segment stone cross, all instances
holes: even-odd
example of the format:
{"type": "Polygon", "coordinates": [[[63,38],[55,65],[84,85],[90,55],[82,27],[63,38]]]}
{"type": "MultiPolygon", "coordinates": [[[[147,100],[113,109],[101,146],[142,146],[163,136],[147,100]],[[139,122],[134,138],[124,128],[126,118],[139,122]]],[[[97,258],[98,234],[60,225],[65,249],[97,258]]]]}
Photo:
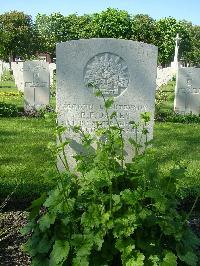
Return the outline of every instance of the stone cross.
{"type": "Polygon", "coordinates": [[[178,32],[175,39],[176,46],[175,44],[175,48],[174,61],[176,63],[178,63],[178,57],[179,43],[181,39],[179,36],[178,32]]]}

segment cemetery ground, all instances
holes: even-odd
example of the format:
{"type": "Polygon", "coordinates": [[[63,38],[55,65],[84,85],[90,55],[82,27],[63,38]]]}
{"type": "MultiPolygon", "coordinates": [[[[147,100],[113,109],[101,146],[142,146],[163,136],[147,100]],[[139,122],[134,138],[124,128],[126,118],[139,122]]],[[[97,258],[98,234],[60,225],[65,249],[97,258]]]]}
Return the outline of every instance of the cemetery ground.
{"type": "MultiPolygon", "coordinates": [[[[19,247],[23,240],[19,233],[19,228],[25,223],[27,214],[26,209],[32,200],[39,196],[42,192],[47,191],[54,185],[53,178],[56,174],[55,164],[56,160],[47,147],[48,143],[56,141],[53,133],[55,126],[54,121],[47,121],[43,116],[39,117],[30,117],[22,115],[15,115],[14,105],[22,111],[23,109],[23,98],[16,88],[0,88],[0,103],[7,103],[6,108],[11,109],[6,111],[2,104],[0,106],[0,197],[2,203],[10,194],[10,198],[4,208],[0,208],[0,250],[0,265],[29,265],[29,261],[28,257],[22,254],[19,247]]],[[[200,135],[200,124],[196,123],[185,124],[183,123],[161,122],[156,122],[154,130],[154,141],[153,148],[155,150],[159,164],[163,171],[168,172],[175,164],[187,168],[186,175],[178,182],[177,189],[183,206],[186,210],[190,209],[194,201],[195,196],[199,193],[200,183],[200,147],[199,143],[200,135]]],[[[162,110],[172,109],[173,101],[174,82],[170,82],[164,89],[169,92],[167,99],[161,106],[162,110]]],[[[200,217],[200,210],[197,203],[193,216],[197,222],[200,217]]],[[[55,98],[52,98],[52,105],[55,106],[55,98]]],[[[196,226],[199,227],[198,221],[196,226]]]]}

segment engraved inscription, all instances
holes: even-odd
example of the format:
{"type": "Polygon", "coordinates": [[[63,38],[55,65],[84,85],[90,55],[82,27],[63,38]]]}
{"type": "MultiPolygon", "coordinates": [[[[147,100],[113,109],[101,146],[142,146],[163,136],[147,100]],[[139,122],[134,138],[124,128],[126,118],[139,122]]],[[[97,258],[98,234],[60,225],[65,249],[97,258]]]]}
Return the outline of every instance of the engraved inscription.
{"type": "Polygon", "coordinates": [[[188,87],[186,88],[179,88],[178,90],[178,94],[200,94],[200,88],[196,88],[188,87]]]}
{"type": "Polygon", "coordinates": [[[89,84],[94,84],[97,88],[101,90],[104,96],[118,96],[127,89],[129,82],[129,77],[128,68],[125,61],[117,55],[110,53],[102,53],[98,54],[88,61],[85,67],[84,72],[84,82],[86,86],[89,84]]]}
{"type": "MultiPolygon", "coordinates": [[[[89,104],[66,104],[63,108],[63,109],[70,119],[66,122],[66,125],[71,126],[79,125],[83,128],[82,129],[88,132],[92,132],[96,129],[97,123],[102,125],[103,127],[107,126],[107,119],[106,114],[102,105],[101,105],[97,108],[92,104],[87,103],[89,104]],[[96,110],[98,109],[99,111],[96,110]]],[[[132,118],[134,113],[135,114],[139,114],[148,110],[147,105],[143,104],[132,105],[124,104],[114,104],[113,106],[113,110],[116,111],[116,117],[120,125],[126,133],[134,131],[129,122],[132,118]]],[[[112,120],[114,121],[109,121],[114,124],[116,123],[115,119],[112,120]]]]}

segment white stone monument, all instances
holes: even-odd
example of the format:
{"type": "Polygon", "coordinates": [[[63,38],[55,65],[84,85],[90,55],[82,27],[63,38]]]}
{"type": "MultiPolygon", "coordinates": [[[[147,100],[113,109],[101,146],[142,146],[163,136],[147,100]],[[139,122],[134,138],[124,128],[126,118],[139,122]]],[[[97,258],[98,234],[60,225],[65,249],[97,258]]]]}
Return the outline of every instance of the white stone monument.
{"type": "Polygon", "coordinates": [[[175,47],[174,60],[175,61],[171,62],[171,66],[175,74],[176,74],[179,66],[178,55],[179,49],[179,45],[181,38],[180,39],[178,32],[175,39],[175,47]]]}
{"type": "Polygon", "coordinates": [[[42,108],[48,105],[50,100],[50,87],[49,67],[47,62],[41,61],[27,61],[23,63],[23,67],[24,87],[24,107],[26,111],[35,110],[41,109],[42,108]]]}
{"type": "Polygon", "coordinates": [[[55,63],[51,63],[49,64],[50,78],[50,85],[54,84],[53,83],[54,77],[54,73],[56,70],[56,64],[55,63]]]}
{"type": "MultiPolygon", "coordinates": [[[[95,89],[88,88],[88,83],[95,83],[97,87],[101,90],[105,98],[114,97],[114,104],[110,112],[116,111],[118,120],[120,125],[124,131],[124,136],[126,143],[126,155],[129,159],[132,155],[131,149],[127,139],[135,137],[135,131],[129,123],[131,120],[140,121],[140,114],[147,111],[151,113],[151,120],[149,128],[149,139],[153,138],[154,110],[156,82],[157,56],[157,47],[147,44],[127,40],[111,39],[89,39],[87,40],[80,40],[64,42],[57,45],[57,50],[56,54],[57,62],[56,64],[57,68],[57,103],[58,123],[69,126],[80,125],[84,131],[92,133],[94,131],[97,122],[101,122],[102,126],[106,126],[107,120],[103,106],[103,102],[102,98],[98,98],[94,95],[95,89]]],[[[80,141],[78,136],[71,129],[66,137],[73,140],[68,151],[68,155],[73,155],[74,151],[79,152],[81,151],[80,141]]],[[[74,164],[72,156],[71,157],[70,165],[74,164]]]]}
{"type": "Polygon", "coordinates": [[[14,80],[15,78],[15,83],[19,91],[24,92],[24,84],[23,69],[23,62],[11,62],[11,68],[13,72],[14,80]]]}
{"type": "Polygon", "coordinates": [[[179,113],[180,114],[186,114],[190,113],[198,115],[200,114],[200,68],[190,67],[186,67],[188,68],[179,68],[177,77],[175,93],[174,108],[175,112],[179,113]]]}

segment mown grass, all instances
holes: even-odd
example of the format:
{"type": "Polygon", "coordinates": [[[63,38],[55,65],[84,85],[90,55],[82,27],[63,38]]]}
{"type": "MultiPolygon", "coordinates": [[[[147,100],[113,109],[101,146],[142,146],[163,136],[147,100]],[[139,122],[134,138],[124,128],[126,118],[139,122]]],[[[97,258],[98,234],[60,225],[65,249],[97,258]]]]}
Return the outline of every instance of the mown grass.
{"type": "Polygon", "coordinates": [[[154,146],[156,150],[157,155],[157,159],[161,168],[163,172],[168,173],[173,166],[178,166],[178,164],[185,169],[185,175],[179,180],[177,188],[181,197],[186,197],[192,195],[200,194],[200,124],[191,124],[169,123],[156,123],[154,130],[154,146]]]}
{"type": "Polygon", "coordinates": [[[33,118],[20,117],[16,118],[2,118],[0,125],[0,174],[1,178],[0,195],[5,196],[14,189],[17,184],[20,184],[15,193],[16,197],[31,197],[49,188],[52,184],[51,178],[55,173],[55,167],[54,165],[55,161],[47,147],[48,142],[54,140],[55,138],[52,133],[53,133],[54,123],[48,122],[41,118],[33,118]]]}
{"type": "MultiPolygon", "coordinates": [[[[47,147],[49,141],[55,141],[55,137],[53,133],[55,126],[53,121],[47,121],[43,118],[18,117],[8,118],[0,118],[0,197],[4,198],[19,184],[13,196],[17,199],[32,198],[37,196],[44,191],[48,190],[54,184],[53,178],[56,174],[55,164],[56,158],[53,158],[47,147]]],[[[182,197],[187,197],[189,193],[199,192],[200,184],[200,147],[199,143],[200,137],[200,124],[160,123],[156,123],[154,131],[154,147],[158,156],[158,160],[160,167],[163,171],[168,173],[171,168],[176,164],[180,163],[183,167],[187,167],[185,175],[179,182],[177,189],[182,197]]],[[[20,93],[17,97],[11,95],[3,98],[4,101],[23,107],[23,98],[20,93]]],[[[170,108],[173,103],[173,92],[169,92],[171,99],[164,103],[163,108],[170,108]]],[[[166,86],[166,90],[174,90],[174,81],[166,86]]],[[[2,91],[13,92],[13,89],[0,89],[0,101],[2,101],[1,94],[2,91]]],[[[55,97],[51,100],[55,105],[55,97]]]]}
{"type": "Polygon", "coordinates": [[[160,91],[161,89],[165,95],[167,100],[162,103],[160,107],[161,111],[165,111],[169,110],[173,111],[174,101],[175,84],[175,81],[169,81],[167,85],[164,85],[160,87],[160,91]]]}

